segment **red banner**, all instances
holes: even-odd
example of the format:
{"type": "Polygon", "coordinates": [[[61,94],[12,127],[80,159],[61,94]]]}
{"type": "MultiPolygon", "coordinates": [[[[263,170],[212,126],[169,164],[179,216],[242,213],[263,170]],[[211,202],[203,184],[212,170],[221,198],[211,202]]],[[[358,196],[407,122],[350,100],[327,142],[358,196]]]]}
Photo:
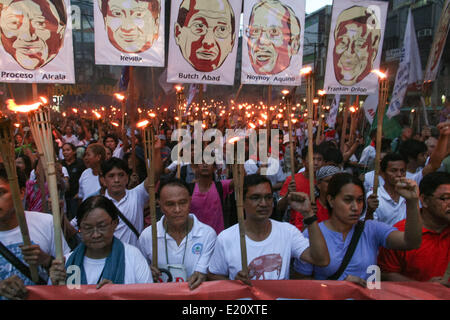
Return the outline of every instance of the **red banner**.
{"type": "Polygon", "coordinates": [[[78,289],[70,289],[66,286],[27,286],[29,292],[28,300],[109,300],[113,299],[118,300],[227,300],[242,299],[263,300],[286,299],[331,300],[343,300],[347,299],[356,300],[450,300],[450,289],[436,283],[410,282],[381,282],[381,289],[368,289],[346,281],[282,280],[278,281],[268,280],[252,281],[252,287],[245,285],[238,281],[220,281],[204,282],[199,288],[190,291],[186,283],[137,284],[131,285],[106,285],[98,290],[94,285],[82,286],[78,289]]]}

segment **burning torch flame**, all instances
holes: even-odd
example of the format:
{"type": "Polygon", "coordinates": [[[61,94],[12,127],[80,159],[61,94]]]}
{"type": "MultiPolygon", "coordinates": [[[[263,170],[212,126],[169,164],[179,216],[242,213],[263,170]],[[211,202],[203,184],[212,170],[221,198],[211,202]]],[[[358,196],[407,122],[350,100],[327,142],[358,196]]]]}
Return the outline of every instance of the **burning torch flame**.
{"type": "Polygon", "coordinates": [[[102,118],[101,117],[100,113],[98,113],[98,112],[94,110],[93,112],[97,118],[98,119],[102,118]]]}
{"type": "Polygon", "coordinates": [[[15,112],[22,112],[24,113],[37,110],[43,104],[42,102],[38,102],[28,105],[17,105],[13,99],[9,99],[6,101],[8,109],[15,112]]]}
{"type": "Polygon", "coordinates": [[[253,129],[257,128],[256,127],[256,125],[252,123],[249,123],[249,126],[253,129]]]}
{"type": "Polygon", "coordinates": [[[136,126],[139,128],[142,128],[147,126],[150,122],[148,120],[145,120],[138,122],[136,126]]]}
{"type": "Polygon", "coordinates": [[[114,96],[115,96],[117,100],[122,101],[125,99],[125,96],[119,93],[115,93],[114,96]]]}
{"type": "Polygon", "coordinates": [[[306,66],[308,67],[305,67],[300,70],[300,74],[303,75],[307,75],[311,73],[312,71],[312,67],[310,66],[306,66]]]}
{"type": "Polygon", "coordinates": [[[352,106],[352,107],[349,108],[349,110],[353,113],[357,112],[356,111],[356,108],[352,106]]]}
{"type": "Polygon", "coordinates": [[[379,70],[373,70],[370,72],[374,73],[382,80],[387,78],[387,75],[379,70]]]}
{"type": "Polygon", "coordinates": [[[321,96],[322,96],[326,95],[326,91],[324,90],[318,90],[318,94],[321,96]]]}
{"type": "Polygon", "coordinates": [[[282,94],[285,95],[285,96],[289,94],[289,90],[285,90],[287,89],[283,90],[282,89],[282,94]]]}
{"type": "Polygon", "coordinates": [[[175,88],[177,92],[181,92],[183,88],[182,86],[178,85],[176,86],[175,87],[175,88]]]}
{"type": "Polygon", "coordinates": [[[115,122],[111,122],[112,125],[116,127],[119,127],[119,124],[115,122]]]}
{"type": "Polygon", "coordinates": [[[157,117],[156,116],[156,114],[154,113],[149,113],[149,116],[153,118],[157,117]]]}
{"type": "Polygon", "coordinates": [[[228,141],[229,144],[233,144],[239,141],[239,139],[240,141],[242,137],[232,137],[234,138],[230,138],[228,141]]]}
{"type": "Polygon", "coordinates": [[[78,111],[76,108],[72,108],[72,111],[76,114],[78,111]]]}
{"type": "Polygon", "coordinates": [[[319,99],[315,98],[317,99],[313,99],[313,103],[316,104],[320,103],[319,102],[319,99]]]}

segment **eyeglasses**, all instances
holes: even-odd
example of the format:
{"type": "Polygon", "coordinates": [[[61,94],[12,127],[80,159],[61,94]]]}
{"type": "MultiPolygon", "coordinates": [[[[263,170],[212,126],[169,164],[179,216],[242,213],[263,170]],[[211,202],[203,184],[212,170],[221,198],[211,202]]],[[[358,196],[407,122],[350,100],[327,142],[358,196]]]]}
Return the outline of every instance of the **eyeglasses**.
{"type": "Polygon", "coordinates": [[[92,234],[97,230],[99,233],[104,234],[109,231],[109,229],[112,223],[112,220],[111,222],[107,224],[103,224],[95,226],[85,225],[80,225],[80,231],[85,234],[87,235],[91,235],[92,234]]]}
{"type": "Polygon", "coordinates": [[[264,199],[266,203],[272,203],[273,201],[273,196],[272,194],[268,194],[264,196],[262,195],[253,195],[248,198],[253,202],[258,204],[261,203],[263,199],[264,199]]]}
{"type": "Polygon", "coordinates": [[[194,35],[198,36],[202,36],[206,34],[207,30],[212,29],[214,34],[216,38],[223,39],[229,36],[231,32],[229,26],[227,25],[217,25],[209,27],[205,24],[200,22],[194,22],[193,24],[188,27],[194,35]]]}
{"type": "Polygon", "coordinates": [[[262,28],[264,27],[250,27],[246,29],[247,38],[248,37],[252,39],[259,39],[263,33],[265,33],[267,38],[274,39],[279,39],[283,37],[283,32],[282,28],[276,27],[262,28]]]}

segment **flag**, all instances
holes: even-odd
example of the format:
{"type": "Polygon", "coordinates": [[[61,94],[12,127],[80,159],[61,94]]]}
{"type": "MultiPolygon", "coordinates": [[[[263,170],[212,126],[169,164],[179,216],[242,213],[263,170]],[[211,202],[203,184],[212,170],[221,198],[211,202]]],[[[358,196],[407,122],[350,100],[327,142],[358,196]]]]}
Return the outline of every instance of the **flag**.
{"type": "Polygon", "coordinates": [[[338,112],[340,100],[340,95],[335,95],[329,114],[327,118],[326,123],[327,123],[329,128],[333,128],[335,127],[336,119],[338,112]]]}
{"type": "Polygon", "coordinates": [[[414,25],[414,21],[411,10],[409,11],[401,57],[397,73],[393,92],[390,104],[386,114],[390,118],[400,113],[400,109],[402,106],[405,95],[409,84],[412,84],[422,80],[423,78],[421,63],[414,25]]]}
{"type": "Polygon", "coordinates": [[[366,117],[369,123],[372,124],[377,110],[379,99],[379,90],[377,89],[375,93],[368,96],[365,101],[363,106],[365,114],[366,117]]]}

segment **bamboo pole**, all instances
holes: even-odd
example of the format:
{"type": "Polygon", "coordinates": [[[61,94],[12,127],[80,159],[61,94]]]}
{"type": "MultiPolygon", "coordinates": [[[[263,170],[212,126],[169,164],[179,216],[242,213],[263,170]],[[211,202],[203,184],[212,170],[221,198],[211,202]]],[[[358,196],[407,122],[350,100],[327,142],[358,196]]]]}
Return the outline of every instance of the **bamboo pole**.
{"type": "MultiPolygon", "coordinates": [[[[181,166],[180,147],[182,139],[181,133],[182,119],[182,114],[183,92],[183,88],[179,85],[176,89],[177,91],[176,95],[177,99],[177,113],[178,117],[177,126],[178,131],[177,160],[177,167],[176,176],[179,180],[181,176],[181,166]]],[[[201,106],[200,108],[200,112],[202,113],[201,106]]]]}
{"type": "MultiPolygon", "coordinates": [[[[14,138],[12,123],[10,119],[2,118],[0,121],[0,150],[5,168],[7,173],[9,185],[10,186],[15,212],[21,233],[24,245],[27,246],[31,245],[30,237],[23,206],[20,196],[20,191],[15,162],[14,146],[11,142],[14,138]]],[[[36,265],[29,265],[32,281],[37,284],[39,280],[38,270],[36,265]]]]}
{"type": "Polygon", "coordinates": [[[386,104],[388,95],[389,85],[389,81],[387,77],[379,80],[380,91],[379,89],[379,101],[377,113],[377,127],[376,146],[375,169],[373,190],[373,194],[377,194],[379,183],[379,176],[381,156],[381,143],[382,137],[383,121],[386,104]]]}
{"type": "Polygon", "coordinates": [[[344,152],[344,148],[346,137],[347,126],[348,118],[348,110],[350,103],[350,95],[347,95],[346,102],[344,106],[344,111],[342,127],[341,136],[340,146],[341,152],[344,152]]]}
{"type": "Polygon", "coordinates": [[[29,113],[30,127],[34,127],[33,132],[37,134],[36,140],[39,140],[42,147],[48,170],[48,186],[50,195],[54,228],[55,246],[56,259],[63,260],[62,242],[61,221],[59,202],[59,196],[57,186],[55,162],[55,156],[54,152],[50,113],[50,109],[46,107],[42,107],[39,109],[29,113]]]}
{"type": "Polygon", "coordinates": [[[307,98],[308,120],[307,118],[308,134],[308,164],[310,192],[310,199],[312,204],[315,204],[314,182],[315,174],[314,170],[313,149],[313,126],[312,121],[313,113],[313,101],[315,89],[314,88],[314,77],[312,72],[306,74],[306,84],[307,88],[306,93],[307,98]]]}
{"type": "Polygon", "coordinates": [[[130,126],[131,132],[131,139],[132,151],[131,155],[132,159],[132,171],[134,175],[136,172],[136,152],[135,154],[136,143],[135,134],[136,116],[137,107],[136,109],[135,88],[134,67],[130,66],[129,73],[128,101],[129,101],[127,114],[131,116],[130,126]]]}
{"type": "Polygon", "coordinates": [[[154,144],[154,129],[152,125],[148,125],[144,130],[144,137],[145,159],[149,184],[149,203],[152,228],[152,266],[158,268],[158,255],[157,232],[157,227],[155,199],[155,182],[154,157],[155,153],[154,144]]]}
{"type": "Polygon", "coordinates": [[[244,165],[237,162],[239,161],[235,159],[235,163],[232,168],[233,172],[233,178],[234,182],[236,199],[237,207],[238,220],[239,230],[240,243],[241,255],[241,259],[242,271],[246,274],[248,274],[248,268],[247,255],[245,235],[244,214],[243,205],[243,181],[245,173],[244,170],[244,165]]]}
{"type": "Polygon", "coordinates": [[[291,181],[295,181],[295,158],[293,139],[292,127],[291,106],[291,100],[290,102],[291,97],[288,90],[283,90],[284,97],[285,101],[286,111],[286,118],[288,123],[289,139],[290,158],[291,176],[291,181]]]}

